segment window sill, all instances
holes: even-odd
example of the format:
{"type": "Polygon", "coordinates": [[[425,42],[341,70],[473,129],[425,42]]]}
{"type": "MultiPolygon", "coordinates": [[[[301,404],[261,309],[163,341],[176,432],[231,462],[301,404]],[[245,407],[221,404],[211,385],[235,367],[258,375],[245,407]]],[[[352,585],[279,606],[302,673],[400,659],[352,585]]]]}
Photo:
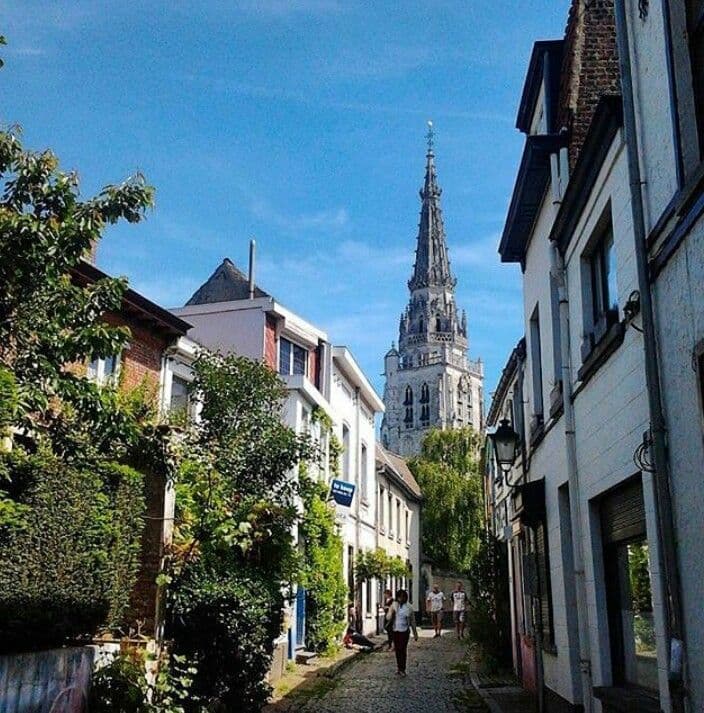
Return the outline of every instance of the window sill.
{"type": "Polygon", "coordinates": [[[624,322],[617,322],[611,326],[598,343],[596,343],[584,360],[578,372],[577,378],[581,383],[579,389],[575,391],[573,399],[599,369],[619,347],[624,340],[625,332],[625,326],[624,322]]]}
{"type": "Polygon", "coordinates": [[[622,686],[611,686],[607,687],[593,687],[593,693],[605,706],[605,710],[621,713],[631,713],[637,711],[641,713],[660,713],[661,708],[658,697],[654,694],[639,688],[622,686]]]}

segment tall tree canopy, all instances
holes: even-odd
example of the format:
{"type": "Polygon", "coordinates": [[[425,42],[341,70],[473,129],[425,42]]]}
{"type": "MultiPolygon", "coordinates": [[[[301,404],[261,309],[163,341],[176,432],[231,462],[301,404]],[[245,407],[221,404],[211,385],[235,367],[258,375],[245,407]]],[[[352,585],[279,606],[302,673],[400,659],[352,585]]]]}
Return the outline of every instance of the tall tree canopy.
{"type": "Polygon", "coordinates": [[[409,464],[423,492],[422,553],[438,566],[461,573],[466,573],[478,548],[482,517],[482,490],[479,459],[480,455],[481,437],[470,427],[454,430],[431,430],[424,439],[421,455],[409,464]]]}

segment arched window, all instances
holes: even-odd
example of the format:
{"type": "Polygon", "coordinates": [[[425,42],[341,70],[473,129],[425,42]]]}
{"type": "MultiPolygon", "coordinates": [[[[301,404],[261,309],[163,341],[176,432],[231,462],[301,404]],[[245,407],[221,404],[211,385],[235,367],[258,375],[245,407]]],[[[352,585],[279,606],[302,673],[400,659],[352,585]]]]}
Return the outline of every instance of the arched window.
{"type": "Polygon", "coordinates": [[[409,384],[406,388],[404,404],[406,408],[404,421],[406,428],[412,428],[414,419],[413,407],[414,397],[412,389],[409,384]]]}
{"type": "Polygon", "coordinates": [[[438,318],[440,317],[436,318],[436,332],[441,332],[442,330],[442,322],[440,318],[438,318]]]}
{"type": "Polygon", "coordinates": [[[429,405],[423,404],[421,407],[421,415],[420,417],[421,421],[421,425],[425,427],[429,425],[430,418],[429,405]]]}
{"type": "Polygon", "coordinates": [[[421,388],[421,395],[420,402],[425,404],[429,403],[430,398],[429,397],[429,388],[427,384],[428,383],[423,383],[422,387],[421,388]]]}

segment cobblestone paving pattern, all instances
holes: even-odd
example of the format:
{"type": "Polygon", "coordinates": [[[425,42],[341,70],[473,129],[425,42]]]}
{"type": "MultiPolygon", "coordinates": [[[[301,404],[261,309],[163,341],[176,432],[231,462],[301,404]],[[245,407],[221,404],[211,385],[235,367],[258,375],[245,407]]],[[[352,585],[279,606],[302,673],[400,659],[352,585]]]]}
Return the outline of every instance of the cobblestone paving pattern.
{"type": "Polygon", "coordinates": [[[340,673],[335,686],[323,698],[311,701],[303,710],[307,713],[410,713],[457,711],[452,698],[463,689],[463,677],[450,671],[463,657],[467,650],[464,642],[459,642],[453,632],[445,632],[441,639],[434,639],[432,630],[419,630],[419,643],[410,642],[408,652],[407,678],[395,676],[396,667],[394,654],[385,650],[366,655],[358,656],[354,663],[340,673]]]}

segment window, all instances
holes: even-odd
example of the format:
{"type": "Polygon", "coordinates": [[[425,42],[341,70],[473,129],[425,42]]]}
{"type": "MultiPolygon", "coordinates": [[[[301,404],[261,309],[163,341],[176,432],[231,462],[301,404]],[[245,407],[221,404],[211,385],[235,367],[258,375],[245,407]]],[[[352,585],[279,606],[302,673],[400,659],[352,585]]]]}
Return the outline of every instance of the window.
{"type": "Polygon", "coordinates": [[[694,352],[694,362],[697,374],[700,409],[700,416],[703,429],[704,429],[704,341],[698,344],[694,352]]]}
{"type": "Polygon", "coordinates": [[[169,407],[169,412],[173,414],[184,415],[189,415],[190,409],[190,405],[189,382],[178,376],[172,375],[171,393],[169,407]]]}
{"type": "Polygon", "coordinates": [[[653,613],[648,546],[646,537],[645,516],[641,482],[637,481],[621,487],[603,501],[601,509],[602,536],[604,544],[604,570],[614,683],[631,685],[654,691],[658,689],[656,646],[653,613]]]}
{"type": "Polygon", "coordinates": [[[343,477],[345,481],[350,482],[351,473],[350,470],[350,441],[349,428],[343,424],[342,431],[342,444],[343,448],[342,459],[343,460],[342,467],[343,477]]]}
{"type": "Polygon", "coordinates": [[[591,316],[591,326],[585,331],[592,332],[594,345],[602,338],[610,326],[618,320],[618,306],[613,231],[609,221],[609,226],[588,258],[589,264],[591,316]]]}
{"type": "Polygon", "coordinates": [[[538,422],[542,422],[543,410],[543,385],[542,364],[541,341],[539,308],[537,305],[530,320],[530,346],[533,388],[533,414],[538,422]]]}
{"type": "Polygon", "coordinates": [[[377,516],[377,521],[383,532],[385,526],[384,515],[384,488],[380,485],[379,490],[377,516]]]}
{"type": "Polygon", "coordinates": [[[121,359],[120,355],[112,355],[107,357],[94,357],[89,363],[87,369],[87,377],[91,380],[99,384],[115,384],[119,374],[121,359]]]}
{"type": "Polygon", "coordinates": [[[414,419],[413,408],[413,401],[414,399],[413,392],[410,386],[406,387],[404,403],[405,407],[405,416],[404,421],[406,428],[412,428],[414,419]]]}
{"type": "Polygon", "coordinates": [[[421,396],[420,401],[423,405],[429,403],[430,399],[429,388],[426,382],[422,384],[421,391],[421,396]]]}
{"type": "Polygon", "coordinates": [[[549,649],[554,648],[554,627],[552,601],[550,578],[549,556],[546,527],[544,522],[540,522],[535,529],[534,541],[536,558],[536,570],[538,586],[538,594],[540,606],[540,622],[543,647],[549,649]]]}
{"type": "Polygon", "coordinates": [[[695,109],[700,147],[700,154],[704,153],[704,0],[687,0],[687,18],[689,41],[689,49],[692,74],[695,109]]]}
{"type": "Polygon", "coordinates": [[[396,513],[397,537],[400,542],[401,539],[401,505],[400,500],[397,499],[396,506],[396,513]]]}
{"type": "Polygon", "coordinates": [[[279,342],[279,373],[282,375],[307,375],[307,367],[308,353],[306,349],[284,338],[280,338],[279,342]]]}
{"type": "Polygon", "coordinates": [[[364,501],[367,501],[368,497],[368,485],[367,481],[368,475],[368,451],[366,445],[362,443],[361,450],[360,479],[361,479],[361,496],[364,501]]]}
{"type": "Polygon", "coordinates": [[[365,607],[365,611],[366,615],[371,615],[372,611],[372,581],[370,577],[366,581],[366,585],[365,600],[366,598],[365,607]]]}
{"type": "Polygon", "coordinates": [[[393,530],[393,497],[391,492],[389,490],[388,497],[388,525],[389,523],[388,531],[389,538],[393,538],[394,533],[393,530]]]}
{"type": "Polygon", "coordinates": [[[406,542],[410,542],[410,538],[409,517],[409,512],[407,509],[405,512],[405,534],[406,542]]]}

